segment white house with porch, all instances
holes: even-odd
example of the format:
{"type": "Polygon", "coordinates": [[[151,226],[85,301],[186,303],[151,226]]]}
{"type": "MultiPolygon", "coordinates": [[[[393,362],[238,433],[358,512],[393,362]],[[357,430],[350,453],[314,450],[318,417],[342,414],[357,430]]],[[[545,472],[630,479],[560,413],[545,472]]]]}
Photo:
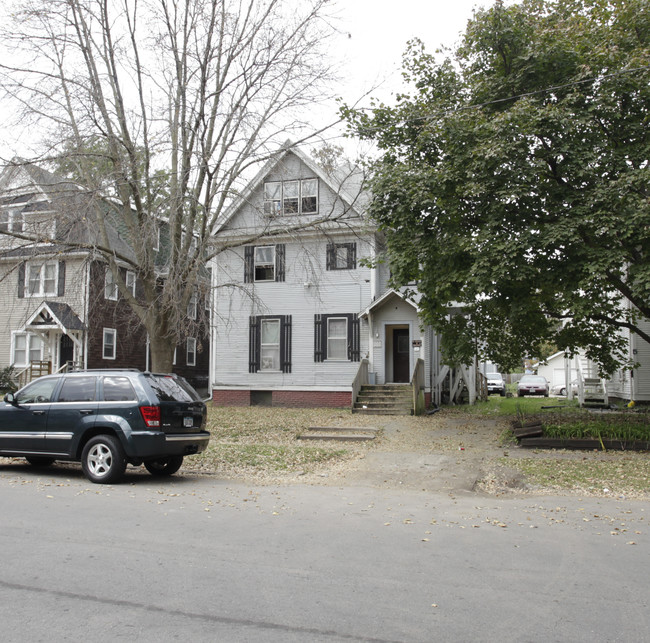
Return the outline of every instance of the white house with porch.
{"type": "Polygon", "coordinates": [[[360,170],[347,166],[328,173],[302,151],[287,145],[271,158],[228,210],[214,243],[217,254],[212,266],[214,292],[213,357],[211,380],[213,400],[220,405],[347,406],[354,404],[362,385],[411,387],[411,412],[432,400],[439,403],[443,388],[469,392],[471,402],[476,397],[475,369],[442,369],[436,336],[421,326],[417,304],[389,286],[389,266],[378,260],[384,252],[381,235],[365,214],[367,199],[360,170]]]}

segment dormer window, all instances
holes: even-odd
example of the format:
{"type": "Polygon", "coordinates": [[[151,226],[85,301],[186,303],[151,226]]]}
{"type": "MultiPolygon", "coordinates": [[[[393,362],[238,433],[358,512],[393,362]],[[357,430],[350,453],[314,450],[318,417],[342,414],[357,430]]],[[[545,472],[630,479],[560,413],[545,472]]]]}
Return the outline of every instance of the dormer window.
{"type": "Polygon", "coordinates": [[[25,229],[24,213],[18,209],[2,209],[0,212],[0,232],[9,233],[7,232],[19,233],[23,233],[25,229]]]}
{"type": "Polygon", "coordinates": [[[269,181],[264,184],[264,208],[265,214],[272,216],[301,214],[316,214],[318,210],[318,179],[308,179],[285,181],[269,181]]]}

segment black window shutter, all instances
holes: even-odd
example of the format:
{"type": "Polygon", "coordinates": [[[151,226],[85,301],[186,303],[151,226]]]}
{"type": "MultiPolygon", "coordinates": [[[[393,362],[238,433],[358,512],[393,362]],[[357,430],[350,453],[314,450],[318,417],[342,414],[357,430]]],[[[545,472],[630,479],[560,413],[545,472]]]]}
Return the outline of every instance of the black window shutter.
{"type": "Polygon", "coordinates": [[[259,370],[260,360],[260,343],[261,341],[259,329],[259,318],[254,316],[250,316],[249,327],[249,373],[255,373],[259,370]]]}
{"type": "Polygon", "coordinates": [[[278,244],[275,246],[276,264],[276,271],[275,282],[285,282],[285,244],[278,244]]]}
{"type": "Polygon", "coordinates": [[[357,314],[348,315],[349,340],[348,349],[348,357],[351,361],[360,362],[360,321],[357,314]]]}
{"type": "Polygon", "coordinates": [[[326,270],[330,271],[334,269],[335,265],[335,261],[336,247],[334,243],[328,243],[326,251],[326,270]]]}
{"type": "Polygon", "coordinates": [[[323,322],[322,315],[318,314],[315,314],[314,319],[314,362],[321,362],[324,360],[323,341],[323,322]]]}
{"type": "Polygon", "coordinates": [[[64,296],[65,292],[65,275],[66,271],[65,268],[66,266],[65,261],[59,261],[58,270],[58,275],[57,296],[64,296]]]}
{"type": "Polygon", "coordinates": [[[281,369],[283,373],[291,373],[291,345],[292,323],[292,319],[291,315],[281,317],[281,341],[280,345],[281,365],[281,369]]]}
{"type": "Polygon", "coordinates": [[[25,273],[26,271],[24,262],[19,265],[18,270],[18,295],[17,293],[18,298],[24,298],[25,292],[25,273]]]}
{"type": "Polygon", "coordinates": [[[348,266],[347,264],[348,269],[356,269],[356,243],[352,242],[352,243],[348,244],[349,249],[348,254],[348,266]]]}
{"type": "Polygon", "coordinates": [[[244,283],[252,283],[254,280],[254,246],[245,246],[244,251],[244,283]]]}

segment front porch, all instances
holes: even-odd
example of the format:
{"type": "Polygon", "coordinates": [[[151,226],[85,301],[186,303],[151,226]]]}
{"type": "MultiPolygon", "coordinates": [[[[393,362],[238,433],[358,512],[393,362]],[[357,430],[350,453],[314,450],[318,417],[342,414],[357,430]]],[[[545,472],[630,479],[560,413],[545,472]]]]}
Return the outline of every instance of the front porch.
{"type": "Polygon", "coordinates": [[[20,332],[33,334],[40,338],[42,345],[42,360],[32,360],[15,374],[18,386],[22,387],[32,380],[43,375],[76,369],[83,367],[83,356],[84,338],[86,327],[69,305],[61,302],[43,301],[28,319],[20,332]]]}

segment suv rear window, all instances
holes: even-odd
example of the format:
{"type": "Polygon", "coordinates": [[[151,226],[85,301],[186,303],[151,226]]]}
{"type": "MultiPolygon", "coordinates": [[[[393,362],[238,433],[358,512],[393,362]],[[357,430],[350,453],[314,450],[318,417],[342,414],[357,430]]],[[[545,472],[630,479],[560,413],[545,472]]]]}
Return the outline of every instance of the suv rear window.
{"type": "Polygon", "coordinates": [[[103,400],[108,401],[132,401],[137,399],[135,391],[130,381],[127,377],[103,377],[103,400]]]}
{"type": "Polygon", "coordinates": [[[189,402],[200,401],[198,394],[182,379],[170,377],[151,375],[148,379],[149,383],[156,393],[160,401],[167,402],[189,402]]]}

